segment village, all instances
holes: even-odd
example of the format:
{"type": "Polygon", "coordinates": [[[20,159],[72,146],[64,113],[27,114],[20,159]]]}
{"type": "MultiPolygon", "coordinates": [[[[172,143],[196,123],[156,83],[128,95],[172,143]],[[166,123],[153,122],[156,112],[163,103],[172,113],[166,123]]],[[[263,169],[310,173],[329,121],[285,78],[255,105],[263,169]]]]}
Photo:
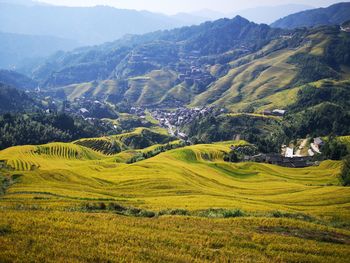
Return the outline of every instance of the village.
{"type": "Polygon", "coordinates": [[[194,108],[179,108],[174,111],[170,112],[158,109],[151,112],[152,117],[159,121],[160,126],[168,129],[170,135],[179,137],[180,139],[187,140],[188,136],[184,133],[179,130],[180,127],[191,122],[198,117],[204,117],[208,115],[217,113],[218,114],[224,113],[226,110],[221,108],[219,112],[215,107],[196,107],[194,108]]]}
{"type": "Polygon", "coordinates": [[[245,146],[231,146],[232,151],[239,154],[243,152],[243,158],[239,161],[248,162],[252,162],[265,163],[277,165],[285,167],[296,168],[302,168],[316,165],[318,163],[314,161],[314,157],[321,154],[321,148],[324,144],[324,141],[319,137],[316,138],[299,140],[299,144],[295,146],[292,144],[288,146],[286,145],[282,145],[280,153],[276,153],[264,154],[260,153],[252,155],[246,153],[245,146]]]}

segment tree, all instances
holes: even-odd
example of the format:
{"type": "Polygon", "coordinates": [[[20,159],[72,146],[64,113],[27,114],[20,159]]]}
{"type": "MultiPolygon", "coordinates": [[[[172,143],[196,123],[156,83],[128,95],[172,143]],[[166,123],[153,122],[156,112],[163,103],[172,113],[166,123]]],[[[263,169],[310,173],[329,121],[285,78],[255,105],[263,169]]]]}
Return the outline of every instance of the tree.
{"type": "Polygon", "coordinates": [[[322,148],[322,152],[325,159],[338,160],[340,160],[350,153],[348,153],[348,151],[347,146],[339,141],[335,138],[331,136],[324,146],[322,148]]]}
{"type": "Polygon", "coordinates": [[[234,150],[233,150],[229,152],[224,158],[225,161],[230,162],[236,163],[239,162],[239,158],[237,154],[234,150]]]}
{"type": "Polygon", "coordinates": [[[343,185],[346,186],[350,186],[350,155],[347,155],[344,159],[343,163],[343,167],[341,173],[341,180],[343,185]]]}

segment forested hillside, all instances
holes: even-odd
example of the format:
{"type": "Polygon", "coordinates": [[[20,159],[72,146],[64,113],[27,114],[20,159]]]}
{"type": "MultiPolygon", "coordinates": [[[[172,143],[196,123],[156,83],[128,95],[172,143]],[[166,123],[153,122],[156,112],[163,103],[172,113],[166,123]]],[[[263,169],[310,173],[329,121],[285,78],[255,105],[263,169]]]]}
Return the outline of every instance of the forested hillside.
{"type": "Polygon", "coordinates": [[[40,107],[39,103],[29,96],[22,91],[16,89],[10,86],[5,85],[0,82],[0,113],[14,112],[18,112],[35,111],[36,109],[40,109],[40,107]]]}
{"type": "Polygon", "coordinates": [[[1,70],[0,68],[0,83],[4,84],[9,86],[16,87],[22,90],[33,90],[37,87],[38,83],[30,78],[15,71],[7,70],[1,70]]]}

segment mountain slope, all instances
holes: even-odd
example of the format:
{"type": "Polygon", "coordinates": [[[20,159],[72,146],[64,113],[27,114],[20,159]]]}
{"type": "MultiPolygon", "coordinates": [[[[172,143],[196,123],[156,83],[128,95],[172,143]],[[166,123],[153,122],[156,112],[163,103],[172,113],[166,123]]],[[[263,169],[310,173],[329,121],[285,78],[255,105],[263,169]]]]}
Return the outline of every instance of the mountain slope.
{"type": "MultiPolygon", "coordinates": [[[[28,66],[35,65],[43,60],[43,57],[46,57],[60,50],[67,51],[74,48],[78,46],[77,42],[71,40],[60,38],[48,36],[33,35],[17,34],[0,32],[0,68],[11,69],[22,68],[28,66]]],[[[0,31],[5,29],[0,26],[0,31]]],[[[2,12],[0,2],[0,13],[2,12]]],[[[0,14],[0,20],[2,19],[0,14]]]]}
{"type": "Polygon", "coordinates": [[[292,98],[294,98],[301,85],[324,79],[348,79],[350,61],[346,58],[350,51],[349,47],[350,35],[342,32],[337,27],[298,31],[294,36],[280,39],[272,42],[261,50],[242,58],[230,62],[231,69],[223,76],[209,86],[207,90],[195,97],[193,105],[205,105],[213,103],[219,105],[225,105],[235,110],[248,110],[255,107],[255,111],[273,107],[286,107],[288,103],[293,102],[292,98]]]}
{"type": "Polygon", "coordinates": [[[290,15],[286,17],[280,19],[271,24],[272,27],[281,28],[287,28],[289,29],[301,27],[313,27],[323,25],[339,25],[346,21],[350,19],[350,2],[345,2],[329,6],[330,7],[310,10],[305,11],[290,15]]]}
{"type": "Polygon", "coordinates": [[[20,91],[15,88],[8,86],[4,84],[0,83],[0,114],[12,112],[22,112],[32,110],[39,108],[38,103],[35,101],[22,91],[20,91]]]}
{"type": "Polygon", "coordinates": [[[127,102],[133,105],[149,107],[199,106],[216,105],[224,106],[233,111],[260,112],[266,109],[284,108],[293,103],[299,90],[306,84],[328,79],[338,81],[349,79],[350,34],[342,31],[336,26],[328,26],[317,28],[290,30],[272,29],[265,25],[257,25],[239,17],[231,20],[224,19],[195,26],[128,38],[112,43],[92,48],[80,49],[73,52],[57,54],[36,70],[33,74],[44,86],[56,91],[63,90],[67,98],[71,100],[82,96],[100,98],[115,103],[127,102]]]}
{"type": "Polygon", "coordinates": [[[37,87],[38,83],[26,76],[14,71],[6,70],[0,70],[0,83],[10,86],[12,86],[22,90],[25,89],[32,90],[37,87]]]}
{"type": "Polygon", "coordinates": [[[281,30],[270,28],[266,25],[258,25],[240,17],[232,19],[223,19],[213,22],[208,22],[198,26],[186,27],[168,31],[157,32],[141,36],[136,36],[125,38],[116,42],[95,47],[76,50],[74,52],[58,54],[47,61],[34,72],[34,77],[42,82],[46,86],[59,86],[103,79],[110,77],[125,79],[146,74],[154,70],[162,70],[167,67],[172,69],[184,71],[191,70],[191,60],[196,65],[201,63],[199,58],[210,56],[215,57],[231,50],[236,52],[230,56],[237,56],[257,50],[281,34],[281,30]]]}

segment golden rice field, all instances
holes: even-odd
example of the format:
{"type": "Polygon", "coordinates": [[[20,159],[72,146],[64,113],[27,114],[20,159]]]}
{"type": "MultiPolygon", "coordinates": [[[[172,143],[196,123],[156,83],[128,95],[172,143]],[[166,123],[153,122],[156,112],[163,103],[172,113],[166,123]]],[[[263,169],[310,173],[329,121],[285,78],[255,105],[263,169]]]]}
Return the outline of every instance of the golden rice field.
{"type": "Polygon", "coordinates": [[[6,164],[7,168],[0,171],[8,180],[5,194],[0,197],[0,262],[46,261],[65,262],[259,262],[346,262],[350,255],[350,188],[341,186],[338,177],[341,167],[341,162],[325,161],[318,166],[300,169],[285,168],[266,164],[248,163],[233,164],[224,162],[223,155],[230,150],[230,145],[246,143],[242,141],[190,146],[168,151],[148,159],[131,164],[124,163],[136,152],[131,150],[114,155],[107,155],[82,146],[70,143],[55,143],[39,146],[19,146],[0,151],[0,164],[6,164]],[[157,212],[165,210],[183,209],[189,213],[181,216],[165,215],[151,218],[120,215],[108,210],[88,211],[81,208],[87,203],[116,203],[126,207],[132,207],[157,212]],[[240,209],[246,216],[237,218],[211,218],[198,216],[198,212],[210,209],[240,209]],[[278,213],[289,215],[280,217],[278,213]]]}
{"type": "Polygon", "coordinates": [[[253,218],[214,219],[172,216],[173,217],[145,218],[125,217],[111,214],[99,213],[24,211],[0,211],[0,239],[1,248],[0,255],[0,262],[347,262],[350,256],[349,246],[350,242],[350,232],[329,227],[287,219],[253,218]]]}

